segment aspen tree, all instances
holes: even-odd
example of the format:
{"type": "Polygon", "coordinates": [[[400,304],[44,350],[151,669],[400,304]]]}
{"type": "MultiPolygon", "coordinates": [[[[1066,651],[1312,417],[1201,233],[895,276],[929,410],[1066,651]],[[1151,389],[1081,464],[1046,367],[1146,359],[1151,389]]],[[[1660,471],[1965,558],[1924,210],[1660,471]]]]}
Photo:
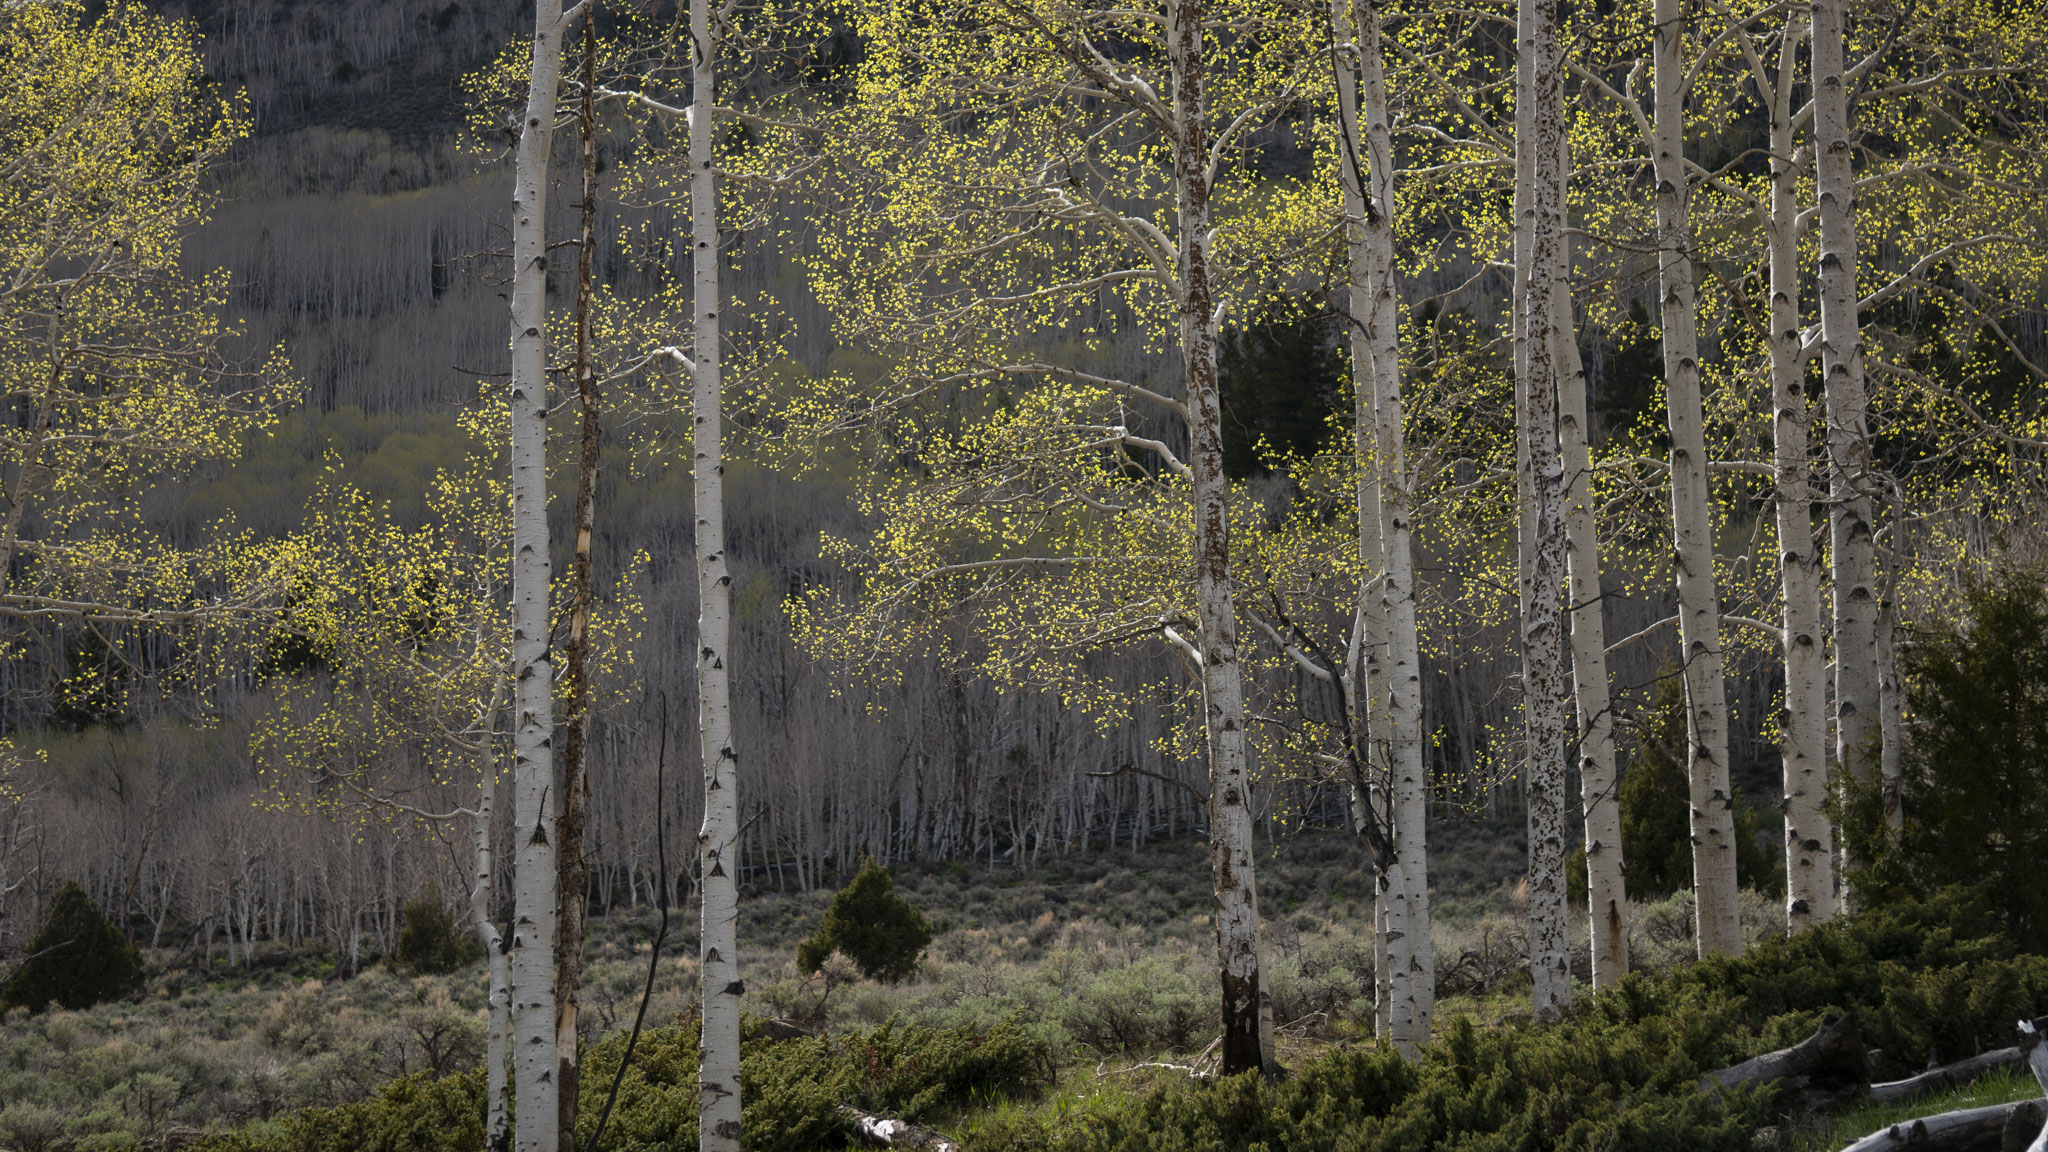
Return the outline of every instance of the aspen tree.
{"type": "Polygon", "coordinates": [[[1524,209],[1529,233],[1524,291],[1515,302],[1526,344],[1526,377],[1516,422],[1526,443],[1527,485],[1533,496],[1533,540],[1523,593],[1524,703],[1528,751],[1529,888],[1529,954],[1537,1019],[1555,1019],[1571,1001],[1565,898],[1565,786],[1569,741],[1567,707],[1571,691],[1567,670],[1564,610],[1560,598],[1567,573],[1567,483],[1559,453],[1557,341],[1550,336],[1564,231],[1563,55],[1556,5],[1547,0],[1519,0],[1517,68],[1526,68],[1528,101],[1517,106],[1516,143],[1529,154],[1529,192],[1524,209]]]}
{"type": "Polygon", "coordinates": [[[198,36],[189,25],[124,5],[95,16],[82,2],[58,1],[0,7],[0,102],[7,124],[0,160],[0,395],[12,415],[0,430],[0,619],[68,621],[85,628],[227,626],[263,620],[275,610],[279,577],[246,542],[216,538],[189,545],[162,538],[144,526],[142,491],[186,477],[197,464],[236,459],[248,433],[264,431],[297,392],[281,359],[242,364],[229,354],[235,330],[222,319],[230,293],[225,271],[194,277],[184,273],[185,241],[215,207],[207,173],[250,129],[233,105],[205,86],[198,36]]]}
{"type": "Polygon", "coordinates": [[[1858,238],[1850,137],[1845,6],[1840,0],[1812,0],[1811,15],[1814,157],[1819,214],[1820,255],[1817,275],[1829,505],[1829,559],[1833,604],[1835,759],[1839,771],[1858,784],[1868,784],[1873,773],[1872,748],[1881,718],[1877,630],[1879,611],[1873,517],[1874,476],[1869,437],[1863,339],[1858,318],[1858,238]]]}
{"type": "Polygon", "coordinates": [[[1792,932],[1831,918],[1834,911],[1833,830],[1826,808],[1829,759],[1826,748],[1826,660],[1822,630],[1820,557],[1812,525],[1811,461],[1808,433],[1812,408],[1805,389],[1806,358],[1801,346],[1798,183],[1799,127],[1792,105],[1796,58],[1804,29],[1796,13],[1789,13],[1780,40],[1775,79],[1767,85],[1762,73],[1755,78],[1770,104],[1771,139],[1768,212],[1763,224],[1768,252],[1768,344],[1772,389],[1773,464],[1782,609],[1781,618],[1785,685],[1780,737],[1784,803],[1787,924],[1792,932]]]}
{"type": "MultiPolygon", "coordinates": [[[[1257,915],[1251,880],[1251,766],[1233,568],[1234,505],[1223,467],[1216,338],[1226,310],[1240,302],[1247,259],[1216,215],[1217,185],[1249,127],[1290,104],[1308,67],[1302,46],[1328,41],[1280,24],[1295,14],[1191,0],[1140,10],[1079,11],[1057,6],[1004,6],[934,15],[913,4],[855,11],[872,51],[852,122],[877,149],[904,147],[886,134],[918,133],[902,164],[863,161],[891,172],[882,210],[826,236],[818,294],[844,325],[898,358],[898,398],[874,401],[878,414],[942,388],[1028,388],[962,437],[962,457],[981,461],[941,502],[893,492],[892,518],[906,530],[924,513],[955,523],[981,516],[976,531],[1014,553],[929,566],[885,595],[899,603],[951,579],[1017,581],[1027,571],[1099,586],[1063,606],[1013,584],[1002,601],[983,600],[1025,647],[1007,650],[991,628],[992,662],[1035,663],[1094,644],[1161,636],[1187,654],[1201,689],[1225,1071],[1261,1067],[1257,915]],[[1010,342],[1037,324],[1050,335],[1099,295],[1112,294],[1178,355],[1182,398],[1066,364],[1018,361],[1010,342]],[[1048,504],[1068,538],[1042,520],[955,503],[970,488],[1015,482],[1039,493],[1053,475],[1074,494],[1048,504]],[[1137,403],[1186,429],[1186,459],[1165,436],[1148,436],[1116,407],[1137,403]],[[1174,573],[1101,616],[1090,612],[1100,585],[1149,578],[1174,573]],[[1147,537],[1135,555],[1053,554],[1099,530],[1126,544],[1147,537]],[[1143,451],[1165,467],[1118,475],[1102,471],[1102,452],[1143,451]],[[1093,641],[1019,624],[1037,609],[1062,615],[1093,641]],[[1113,59],[1096,39],[1131,44],[1113,59]]],[[[887,537],[929,562],[935,545],[887,537]]]]}
{"type": "MultiPolygon", "coordinates": [[[[427,495],[427,524],[405,527],[337,472],[316,491],[306,522],[276,546],[291,558],[290,605],[265,641],[268,649],[302,651],[315,657],[311,673],[286,664],[261,681],[276,709],[257,723],[250,746],[274,803],[361,821],[404,821],[431,828],[467,819],[471,842],[470,918],[487,960],[486,1146],[500,1151],[508,1146],[509,975],[506,942],[490,912],[499,874],[493,835],[503,718],[512,696],[505,607],[510,565],[510,512],[504,467],[503,409],[466,412],[465,425],[485,447],[436,478],[427,495]],[[422,758],[427,783],[448,799],[439,812],[423,805],[417,777],[395,778],[391,766],[422,758]]],[[[601,660],[616,652],[616,629],[600,620],[601,660]]]]}
{"type": "Polygon", "coordinates": [[[722,327],[720,314],[718,184],[714,164],[717,33],[710,0],[691,0],[689,23],[692,97],[688,160],[695,332],[692,393],[694,532],[699,610],[696,662],[703,789],[703,820],[698,839],[700,906],[700,998],[702,1017],[699,1064],[699,1146],[707,1152],[737,1152],[741,1145],[740,1017],[742,995],[737,938],[737,882],[739,833],[738,766],[731,721],[730,678],[730,581],[725,554],[721,388],[722,327]]]}
{"type": "MultiPolygon", "coordinates": [[[[1379,47],[1365,27],[1376,17],[1355,0],[1334,0],[1333,27],[1341,52],[1337,71],[1339,182],[1343,192],[1349,261],[1347,336],[1351,354],[1357,548],[1361,576],[1348,664],[1351,697],[1358,702],[1356,721],[1368,739],[1363,778],[1350,787],[1354,829],[1371,847],[1391,821],[1390,791],[1380,784],[1383,762],[1372,754],[1385,724],[1387,636],[1386,596],[1375,587],[1385,571],[1382,448],[1378,355],[1383,355],[1377,294],[1388,286],[1391,268],[1380,266],[1381,253],[1366,231],[1389,227],[1387,203],[1368,207],[1365,171],[1385,158],[1373,153],[1360,97],[1369,71],[1384,65],[1367,57],[1379,47]]],[[[1398,856],[1375,852],[1375,1029],[1407,1055],[1414,1042],[1413,937],[1408,930],[1406,873],[1398,856]]]]}
{"type": "Polygon", "coordinates": [[[537,0],[526,106],[518,122],[512,209],[511,384],[510,388],[512,539],[513,774],[515,793],[514,911],[508,952],[511,983],[516,1144],[520,1152],[554,1152],[559,1146],[559,1079],[555,984],[558,903],[557,806],[552,749],[554,718],[549,604],[551,559],[547,516],[546,451],[547,381],[545,360],[547,253],[546,235],[548,164],[556,118],[562,34],[568,21],[558,0],[537,0]]]}
{"type": "Polygon", "coordinates": [[[1341,173],[1351,227],[1353,362],[1369,370],[1356,385],[1372,399],[1358,408],[1358,442],[1372,447],[1360,460],[1360,534],[1362,560],[1379,569],[1377,601],[1367,626],[1382,629],[1384,656],[1369,641],[1366,666],[1381,665],[1363,687],[1369,698],[1368,729],[1386,767],[1396,867],[1381,886],[1399,905],[1400,929],[1384,928],[1390,974],[1389,1032],[1398,1048],[1428,1041],[1434,1004],[1434,955],[1431,941],[1427,878],[1427,773],[1424,761],[1412,532],[1413,482],[1406,461],[1399,339],[1399,301],[1393,229],[1398,200],[1382,42],[1382,23],[1378,0],[1358,0],[1356,7],[1356,78],[1339,69],[1341,173]]]}
{"type": "Polygon", "coordinates": [[[1684,15],[1681,0],[1655,0],[1653,38],[1654,114],[1653,118],[1660,308],[1668,428],[1671,436],[1669,476],[1683,676],[1686,690],[1688,725],[1687,755],[1698,947],[1701,956],[1740,952],[1741,940],[1736,900],[1734,825],[1727,759],[1727,712],[1700,386],[1700,368],[1689,203],[1693,186],[1685,154],[1684,15]]]}
{"type": "MultiPolygon", "coordinates": [[[[1547,337],[1555,343],[1558,378],[1558,432],[1561,461],[1566,477],[1566,521],[1573,685],[1587,875],[1592,987],[1610,987],[1628,973],[1628,940],[1624,915],[1627,900],[1622,853],[1612,689],[1608,671],[1599,539],[1589,439],[1586,374],[1578,346],[1570,296],[1569,243],[1559,243],[1547,337]]],[[[1560,177],[1568,184],[1570,135],[1561,131],[1560,177]]]]}

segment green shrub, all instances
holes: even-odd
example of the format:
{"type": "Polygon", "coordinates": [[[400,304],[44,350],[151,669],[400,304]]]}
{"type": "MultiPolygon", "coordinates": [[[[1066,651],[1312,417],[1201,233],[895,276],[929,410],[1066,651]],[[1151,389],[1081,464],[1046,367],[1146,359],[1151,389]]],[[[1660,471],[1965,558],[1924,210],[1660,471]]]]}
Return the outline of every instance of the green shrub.
{"type": "Polygon", "coordinates": [[[803,972],[816,972],[834,949],[852,958],[869,978],[899,980],[914,972],[920,955],[932,939],[932,931],[923,913],[895,893],[891,877],[886,868],[869,858],[852,882],[834,898],[819,929],[798,946],[798,966],[803,972]]]}
{"type": "Polygon", "coordinates": [[[459,929],[444,902],[438,885],[430,879],[402,909],[402,925],[395,949],[397,963],[416,972],[434,974],[451,972],[482,958],[483,948],[471,935],[459,929]]]}
{"type": "Polygon", "coordinates": [[[1656,976],[1637,974],[1583,1001],[1557,1026],[1520,1021],[1485,1028],[1464,1017],[1450,1019],[1412,1065],[1381,1046],[1335,1051],[1299,1066],[1291,1080],[1269,1085],[1254,1074],[1204,1087],[1176,1075],[1144,1088],[1098,1088],[1053,1110],[996,1112],[963,1136],[972,1152],[1242,1152],[1260,1148],[1300,1152],[1349,1152],[1393,1148],[1455,1148],[1467,1152],[1620,1148],[1748,1150],[1771,1105],[1770,1092],[1699,1093],[1693,1087],[1700,1074],[1806,1038],[1828,1012],[1855,1012],[1867,1044],[1883,1049],[1875,1075],[1895,1079],[1935,1059],[1947,1061],[2013,1042],[2013,1020],[2048,1013],[2048,958],[2023,952],[1998,931],[2001,919],[1982,898],[1952,897],[1889,907],[1656,976]]]}
{"type": "Polygon", "coordinates": [[[482,1069],[439,1080],[427,1072],[406,1076],[386,1084],[367,1100],[325,1108],[310,1108],[289,1115],[265,1131],[220,1133],[184,1146],[188,1152],[476,1152],[484,1143],[483,1123],[486,1088],[482,1069]]]}
{"type": "MultiPolygon", "coordinates": [[[[1013,1018],[985,1030],[902,1027],[892,1021],[869,1032],[774,1042],[747,1031],[742,1060],[743,1129],[749,1152],[800,1152],[845,1146],[850,1130],[838,1106],[850,1104],[888,1115],[915,1119],[940,1106],[956,1106],[1029,1092],[1051,1074],[1051,1051],[1013,1018]]],[[[696,1148],[697,1074],[696,1037],[687,1029],[671,1028],[643,1034],[621,1086],[619,1099],[599,1147],[602,1152],[647,1152],[696,1148]]],[[[586,1054],[583,1071],[584,1101],[579,1120],[579,1148],[590,1140],[624,1048],[623,1036],[612,1036],[586,1054]]]]}
{"type": "Polygon", "coordinates": [[[1956,629],[1928,634],[1905,654],[1907,728],[1902,753],[1900,792],[1901,833],[1894,839],[1884,818],[1885,799],[1876,785],[1847,789],[1843,826],[1852,855],[1870,866],[1852,878],[1860,899],[1881,903],[1927,895],[1955,885],[1979,892],[1995,910],[2003,930],[2025,949],[2048,951],[2048,886],[2040,882],[2041,861],[2048,852],[2048,578],[2037,572],[2012,574],[1966,589],[1966,618],[1956,629]]]}
{"type": "Polygon", "coordinates": [[[77,883],[67,882],[55,897],[48,918],[28,948],[28,957],[0,989],[0,1003],[23,1006],[38,1012],[53,1002],[67,1009],[81,1009],[103,1001],[124,997],[142,986],[143,970],[140,955],[77,883]]]}

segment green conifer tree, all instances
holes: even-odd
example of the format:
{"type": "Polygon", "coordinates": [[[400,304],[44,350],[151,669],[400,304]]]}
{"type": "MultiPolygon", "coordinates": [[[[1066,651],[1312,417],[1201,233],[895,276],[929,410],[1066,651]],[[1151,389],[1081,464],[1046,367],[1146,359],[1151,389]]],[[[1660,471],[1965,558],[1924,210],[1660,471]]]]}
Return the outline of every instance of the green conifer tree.
{"type": "Polygon", "coordinates": [[[803,972],[816,972],[833,950],[844,952],[871,978],[895,981],[914,973],[919,956],[933,937],[925,915],[893,891],[893,881],[887,868],[870,858],[847,887],[836,895],[819,930],[799,945],[798,962],[803,972]]]}
{"type": "Polygon", "coordinates": [[[53,1002],[66,1009],[81,1009],[103,1001],[126,996],[141,986],[143,976],[142,957],[76,882],[67,882],[56,896],[43,927],[28,948],[28,957],[0,989],[0,1003],[40,1011],[53,1002]]]}

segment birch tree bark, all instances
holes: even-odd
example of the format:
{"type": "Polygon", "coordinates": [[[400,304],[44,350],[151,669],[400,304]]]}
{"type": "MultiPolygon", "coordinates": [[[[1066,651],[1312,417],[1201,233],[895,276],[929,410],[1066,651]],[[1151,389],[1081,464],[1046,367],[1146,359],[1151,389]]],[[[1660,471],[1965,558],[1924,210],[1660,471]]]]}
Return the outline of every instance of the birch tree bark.
{"type": "Polygon", "coordinates": [[[1220,317],[1211,278],[1210,147],[1206,108],[1203,0],[1175,0],[1167,5],[1167,45],[1173,88],[1169,146],[1173,163],[1177,226],[1178,328],[1189,415],[1190,469],[1193,479],[1197,599],[1205,721],[1210,767],[1210,838],[1223,1017],[1222,1071],[1225,1076],[1262,1066],[1259,1036],[1260,971],[1257,944],[1257,913],[1252,894],[1252,827],[1248,748],[1244,728],[1245,707],[1231,579],[1227,480],[1223,471],[1222,422],[1217,376],[1216,335],[1220,317]]]}
{"type": "Polygon", "coordinates": [[[1782,598],[1782,647],[1785,675],[1784,706],[1779,718],[1784,807],[1788,929],[1795,932],[1833,917],[1832,824],[1827,814],[1826,663],[1821,622],[1820,559],[1813,530],[1808,429],[1811,409],[1804,385],[1806,360],[1801,347],[1797,180],[1798,127],[1792,106],[1797,50],[1803,29],[1797,16],[1789,16],[1779,48],[1776,79],[1771,89],[1771,152],[1768,219],[1765,223],[1769,265],[1768,346],[1771,367],[1774,441],[1773,465],[1782,598]]]}
{"type": "MultiPolygon", "coordinates": [[[[1558,369],[1558,444],[1566,479],[1566,522],[1573,686],[1577,717],[1584,845],[1587,865],[1592,982],[1596,990],[1618,982],[1628,972],[1624,862],[1622,858],[1610,680],[1608,675],[1596,512],[1591,489],[1591,471],[1585,371],[1577,344],[1569,284],[1570,250],[1567,242],[1559,242],[1552,285],[1549,330],[1558,369]]],[[[1560,132],[1560,184],[1568,182],[1570,166],[1568,134],[1560,132]]]]}
{"type": "Polygon", "coordinates": [[[1413,485],[1407,471],[1399,351],[1399,301],[1393,233],[1397,188],[1377,0],[1359,0],[1357,22],[1366,181],[1362,236],[1368,275],[1364,329],[1371,348],[1383,556],[1381,591],[1386,653],[1382,686],[1384,731],[1373,738],[1386,747],[1395,847],[1405,888],[1403,945],[1409,957],[1412,1043],[1428,1042],[1434,1009],[1434,961],[1427,884],[1427,774],[1423,745],[1419,643],[1415,608],[1411,510],[1413,485]]]}
{"type": "Polygon", "coordinates": [[[1833,588],[1834,677],[1837,765],[1850,780],[1869,785],[1881,705],[1876,628],[1878,615],[1863,344],[1857,314],[1858,249],[1845,72],[1845,14],[1842,0],[1813,0],[1811,56],[1820,247],[1818,283],[1827,452],[1831,583],[1833,588]]]}
{"type": "Polygon", "coordinates": [[[509,960],[514,1046],[516,1143],[521,1152],[556,1152],[559,1119],[556,1038],[555,955],[558,882],[552,752],[552,673],[549,640],[550,541],[546,515],[546,217],[547,171],[556,111],[563,21],[560,0],[538,0],[527,105],[519,127],[513,200],[512,381],[511,391],[513,539],[512,635],[514,668],[515,904],[509,960]]]}
{"type": "Polygon", "coordinates": [[[1514,301],[1526,349],[1526,377],[1517,424],[1527,445],[1528,486],[1533,496],[1533,545],[1523,582],[1524,702],[1528,752],[1529,896],[1529,948],[1534,1012],[1539,1020],[1556,1019],[1571,1000],[1565,890],[1565,785],[1568,753],[1567,706],[1571,691],[1566,666],[1562,593],[1566,564],[1566,488],[1557,437],[1558,381],[1556,342],[1545,335],[1549,330],[1563,228],[1562,55],[1555,4],[1549,0],[1520,0],[1518,7],[1518,70],[1526,69],[1527,102],[1517,106],[1517,149],[1529,155],[1529,188],[1524,207],[1529,232],[1524,292],[1514,301]]]}
{"type": "Polygon", "coordinates": [[[733,743],[730,692],[730,578],[727,567],[723,501],[721,334],[718,235],[718,187],[714,162],[717,41],[712,24],[711,0],[691,0],[690,33],[693,46],[691,123],[689,129],[691,240],[695,326],[693,377],[693,488],[699,609],[697,662],[700,754],[703,767],[703,820],[699,835],[701,1026],[699,1082],[699,1146],[707,1152],[739,1152],[741,1135],[740,1010],[743,995],[737,941],[737,880],[739,832],[738,759],[733,743]]]}
{"type": "Polygon", "coordinates": [[[1691,262],[1687,171],[1685,153],[1683,42],[1685,23],[1681,0],[1656,0],[1653,59],[1654,93],[1653,158],[1659,243],[1660,317],[1671,451],[1669,471],[1682,656],[1688,719],[1687,762],[1698,947],[1701,956],[1738,952],[1741,945],[1736,899],[1735,848],[1727,759],[1727,715],[1700,388],[1694,274],[1691,262]]]}

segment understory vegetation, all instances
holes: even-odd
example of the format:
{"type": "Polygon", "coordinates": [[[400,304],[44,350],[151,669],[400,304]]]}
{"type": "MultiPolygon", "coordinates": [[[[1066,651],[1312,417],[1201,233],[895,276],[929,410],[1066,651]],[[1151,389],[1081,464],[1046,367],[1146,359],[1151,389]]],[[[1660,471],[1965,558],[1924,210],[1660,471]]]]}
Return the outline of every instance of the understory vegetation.
{"type": "MultiPolygon", "coordinates": [[[[757,892],[742,903],[744,959],[752,1011],[744,1067],[748,1147],[793,1150],[844,1146],[851,1132],[841,1104],[924,1123],[980,1149],[1521,1148],[1746,1148],[1762,1126],[1793,1132],[1755,1095],[1700,1095],[1690,1087],[1701,1073],[1804,1038],[1827,1012],[1855,1011],[1883,1079],[2008,1043],[2013,1020],[2048,1011],[2048,960],[2016,951],[1987,903],[1958,896],[1902,905],[1786,941],[1772,929],[1773,901],[1752,892],[1743,905],[1752,948],[1744,957],[1693,964],[1689,896],[1631,908],[1638,974],[1617,990],[1587,999],[1560,1028],[1537,1027],[1527,1014],[1525,911],[1513,876],[1519,829],[1508,822],[1445,821],[1438,955],[1444,1037],[1411,1066],[1372,1040],[1371,892],[1353,842],[1320,834],[1271,843],[1260,876],[1284,1081],[1201,1084],[1168,1066],[1193,1062],[1216,1032],[1201,844],[1185,841],[1045,861],[1031,871],[964,863],[897,870],[894,890],[927,916],[935,937],[914,974],[896,982],[868,978],[843,954],[805,975],[794,960],[799,944],[825,922],[834,894],[757,892]]],[[[20,1152],[185,1145],[213,1152],[320,1152],[371,1149],[471,1152],[481,1148],[484,979],[480,962],[441,976],[382,961],[352,978],[335,978],[336,956],[263,953],[252,967],[160,971],[139,996],[81,1011],[10,1012],[0,1044],[0,1147],[20,1152]]],[[[599,1149],[695,1148],[695,940],[683,935],[664,948],[647,1019],[599,1149]]],[[[587,970],[584,1140],[594,1131],[626,1041],[654,934],[649,916],[594,919],[587,970]]]]}
{"type": "MultiPolygon", "coordinates": [[[[2015,951],[1988,905],[1956,893],[1939,901],[1907,903],[1753,947],[1747,954],[1635,974],[1615,989],[1586,998],[1560,1026],[1538,1026],[1518,1009],[1519,996],[1483,992],[1446,999],[1442,1039],[1409,1064],[1350,1016],[1293,1025],[1286,1049],[1291,1074],[1271,1085],[1254,1075],[1206,1085],[1169,1066],[1145,1067],[1143,1057],[1189,1053],[1206,1039],[1205,998],[1183,995],[1171,957],[1140,946],[1107,962],[1072,959],[1074,939],[1048,938],[1037,960],[999,959],[1000,945],[973,959],[941,959],[907,986],[850,983],[834,1015],[848,1025],[803,1037],[756,1019],[744,1045],[748,1147],[791,1151],[845,1146],[851,1133],[842,1105],[920,1122],[956,1136],[969,1149],[1087,1152],[1367,1148],[1754,1149],[1759,1139],[1809,1147],[1835,1130],[1826,1114],[1775,1116],[1768,1091],[1699,1092],[1701,1074],[1804,1039],[1828,1014],[1853,1012],[1877,1057],[1871,1074],[1883,1079],[2011,1043],[2014,1020],[2048,1011],[2048,959],[2015,951]],[[1050,1019],[1016,1006],[1031,985],[1073,981],[1070,1013],[1050,1019]],[[1163,1023],[1116,1033],[1098,1013],[1115,1002],[1163,1023]],[[1177,1009],[1191,1017],[1178,1037],[1167,1024],[1177,1009]],[[888,1010],[879,1025],[857,1019],[888,1010]]],[[[358,1099],[275,1115],[190,1145],[208,1152],[342,1152],[350,1149],[467,1152],[481,1147],[482,1080],[475,1068],[442,1077],[422,1066],[358,1099]]],[[[598,1148],[613,1151],[696,1147],[694,1017],[686,1010],[641,1037],[598,1148]]],[[[626,1040],[615,1030],[586,1053],[585,1076],[597,1093],[583,1118],[582,1140],[591,1139],[626,1040]]],[[[25,1111],[15,1106],[0,1137],[23,1149],[132,1146],[145,1133],[112,1129],[76,1144],[22,1140],[25,1111]]],[[[371,971],[343,995],[417,995],[418,988],[371,971]]],[[[2022,1079],[1980,1087],[1978,1097],[2031,1095],[2022,1079]]],[[[44,1033],[81,1028],[77,1017],[50,1015],[36,1021],[44,1033]]],[[[284,1005],[320,1004],[320,990],[299,988],[277,998],[284,1005]]],[[[1082,951],[1094,957],[1116,954],[1113,935],[1082,951]]]]}

